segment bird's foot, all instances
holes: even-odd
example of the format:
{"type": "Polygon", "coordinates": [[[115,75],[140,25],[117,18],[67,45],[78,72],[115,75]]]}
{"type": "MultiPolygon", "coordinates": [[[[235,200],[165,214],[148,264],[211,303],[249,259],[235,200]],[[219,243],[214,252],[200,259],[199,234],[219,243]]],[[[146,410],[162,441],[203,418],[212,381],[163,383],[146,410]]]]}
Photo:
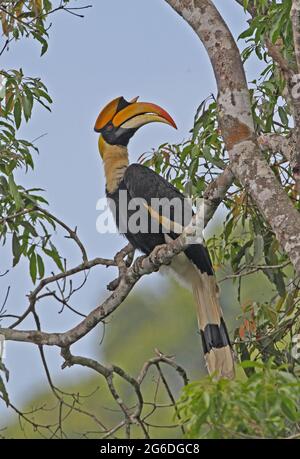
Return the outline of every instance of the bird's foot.
{"type": "Polygon", "coordinates": [[[157,267],[157,271],[159,269],[160,265],[160,260],[159,253],[162,248],[165,247],[165,244],[160,244],[162,245],[157,245],[152,251],[149,256],[149,258],[152,264],[157,267]]]}

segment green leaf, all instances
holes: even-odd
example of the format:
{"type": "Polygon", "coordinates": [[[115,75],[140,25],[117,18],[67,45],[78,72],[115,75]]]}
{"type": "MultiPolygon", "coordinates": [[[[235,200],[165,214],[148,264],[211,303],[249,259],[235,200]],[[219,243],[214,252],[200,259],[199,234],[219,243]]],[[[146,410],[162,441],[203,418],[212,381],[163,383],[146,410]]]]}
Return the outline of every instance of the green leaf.
{"type": "Polygon", "coordinates": [[[4,400],[7,406],[9,406],[10,403],[9,400],[8,392],[7,391],[4,383],[3,380],[2,376],[0,374],[0,393],[1,393],[4,400]]]}
{"type": "Polygon", "coordinates": [[[276,286],[278,293],[281,297],[284,297],[286,293],[286,289],[284,280],[283,273],[279,270],[275,272],[274,273],[274,282],[276,286]]]}
{"type": "Polygon", "coordinates": [[[254,29],[253,27],[250,27],[247,29],[239,35],[238,39],[243,39],[251,37],[253,35],[254,29]]]}
{"type": "Polygon", "coordinates": [[[5,110],[6,108],[6,112],[10,113],[11,112],[13,108],[14,96],[15,95],[11,94],[8,99],[6,105],[5,110]]]}
{"type": "Polygon", "coordinates": [[[203,399],[205,408],[208,409],[210,404],[210,396],[208,392],[204,392],[203,395],[203,399]]]}
{"type": "Polygon", "coordinates": [[[37,265],[36,254],[33,252],[30,257],[30,274],[33,282],[35,285],[37,274],[37,265]]]}
{"type": "Polygon", "coordinates": [[[17,130],[20,126],[21,122],[21,114],[22,110],[20,100],[18,99],[16,99],[14,107],[14,117],[17,130]]]}
{"type": "Polygon", "coordinates": [[[252,246],[253,242],[254,241],[250,240],[245,243],[242,246],[232,258],[231,256],[231,264],[234,271],[236,271],[239,267],[240,263],[242,259],[246,253],[247,249],[252,246]]]}
{"type": "Polygon", "coordinates": [[[50,0],[44,0],[44,7],[47,13],[48,12],[52,9],[52,4],[50,0]]]}
{"type": "Polygon", "coordinates": [[[47,249],[48,248],[43,248],[43,250],[47,255],[51,257],[56,264],[58,268],[62,271],[64,271],[64,268],[58,252],[56,248],[52,242],[50,242],[51,250],[47,249]]]}
{"type": "Polygon", "coordinates": [[[41,44],[42,45],[41,52],[41,56],[43,56],[47,50],[48,49],[48,45],[47,41],[38,33],[34,32],[32,34],[36,40],[38,40],[41,44]]]}
{"type": "Polygon", "coordinates": [[[20,259],[22,252],[18,236],[16,232],[13,233],[12,242],[12,249],[14,258],[13,259],[13,267],[16,266],[20,259]]]}
{"type": "Polygon", "coordinates": [[[249,0],[243,0],[243,5],[245,12],[247,10],[249,2],[249,0]]]}
{"type": "MultiPolygon", "coordinates": [[[[4,383],[3,379],[0,374],[0,393],[2,394],[3,398],[6,403],[7,406],[9,406],[9,397],[4,383]]],[[[9,379],[9,372],[2,360],[1,355],[0,356],[0,371],[4,372],[6,379],[7,382],[9,379]]],[[[0,344],[1,346],[1,342],[0,344]]]]}
{"type": "Polygon", "coordinates": [[[41,89],[39,89],[35,92],[37,92],[39,96],[43,97],[45,99],[51,104],[53,102],[52,99],[47,92],[41,89]]]}
{"type": "Polygon", "coordinates": [[[289,122],[288,117],[286,112],[282,106],[279,106],[278,109],[278,113],[282,123],[283,124],[287,126],[289,122]]]}
{"type": "Polygon", "coordinates": [[[37,256],[37,260],[39,276],[41,278],[45,277],[44,276],[45,271],[44,267],[44,263],[42,258],[38,253],[37,256]]]}
{"type": "Polygon", "coordinates": [[[264,367],[263,363],[256,361],[248,361],[246,360],[240,363],[240,364],[242,368],[256,368],[263,369],[264,367]]]}
{"type": "Polygon", "coordinates": [[[285,315],[288,316],[292,313],[297,303],[295,303],[295,291],[294,291],[287,294],[284,303],[285,315]]]}
{"type": "Polygon", "coordinates": [[[235,221],[234,218],[231,218],[230,220],[226,222],[224,226],[225,226],[224,231],[225,240],[228,241],[228,239],[232,232],[235,221]]]}
{"type": "Polygon", "coordinates": [[[15,202],[16,208],[16,210],[19,210],[23,205],[23,203],[20,194],[16,185],[12,174],[8,176],[8,181],[10,193],[13,198],[15,202]]]}
{"type": "Polygon", "coordinates": [[[26,122],[27,121],[30,119],[32,111],[33,103],[33,97],[29,97],[28,95],[23,94],[22,99],[23,110],[25,118],[26,122]]]}
{"type": "Polygon", "coordinates": [[[261,259],[263,255],[264,245],[264,241],[263,237],[259,234],[257,234],[254,240],[254,245],[253,243],[254,251],[253,264],[258,264],[261,259]]]}
{"type": "Polygon", "coordinates": [[[26,220],[24,220],[24,221],[20,223],[24,228],[28,230],[28,232],[32,234],[34,237],[38,237],[38,234],[36,230],[32,224],[26,220]]]}
{"type": "Polygon", "coordinates": [[[16,232],[13,233],[12,242],[12,247],[14,256],[18,256],[20,251],[20,246],[18,237],[16,233],[16,232]]]}
{"type": "MultiPolygon", "coordinates": [[[[0,371],[4,372],[7,383],[9,380],[9,371],[4,364],[2,360],[2,357],[0,357],[0,371]]],[[[2,343],[3,345],[3,342],[2,343]]]]}
{"type": "Polygon", "coordinates": [[[285,397],[281,402],[281,408],[284,414],[290,421],[297,422],[299,419],[299,413],[297,413],[296,408],[293,402],[287,398],[285,397]]]}

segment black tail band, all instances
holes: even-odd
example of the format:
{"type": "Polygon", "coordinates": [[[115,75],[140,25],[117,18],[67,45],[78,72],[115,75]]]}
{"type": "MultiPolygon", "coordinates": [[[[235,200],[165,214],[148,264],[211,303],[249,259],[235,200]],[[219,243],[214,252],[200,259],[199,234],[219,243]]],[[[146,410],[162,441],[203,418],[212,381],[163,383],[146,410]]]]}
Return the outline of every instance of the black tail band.
{"type": "Polygon", "coordinates": [[[207,324],[204,330],[200,330],[203,348],[205,354],[211,351],[212,348],[220,348],[224,347],[228,345],[230,346],[230,342],[228,334],[224,320],[221,317],[220,325],[214,324],[207,324]]]}

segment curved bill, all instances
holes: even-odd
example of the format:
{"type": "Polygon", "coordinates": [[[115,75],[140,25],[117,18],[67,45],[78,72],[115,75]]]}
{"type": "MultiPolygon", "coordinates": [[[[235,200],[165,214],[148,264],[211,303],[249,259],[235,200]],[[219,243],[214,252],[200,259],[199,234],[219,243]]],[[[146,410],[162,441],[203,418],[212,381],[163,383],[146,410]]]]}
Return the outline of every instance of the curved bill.
{"type": "Polygon", "coordinates": [[[162,108],[156,104],[139,102],[135,102],[130,105],[119,111],[114,117],[112,121],[115,127],[130,128],[137,128],[145,124],[152,122],[162,122],[168,124],[177,129],[177,127],[174,121],[170,115],[162,108]]]}

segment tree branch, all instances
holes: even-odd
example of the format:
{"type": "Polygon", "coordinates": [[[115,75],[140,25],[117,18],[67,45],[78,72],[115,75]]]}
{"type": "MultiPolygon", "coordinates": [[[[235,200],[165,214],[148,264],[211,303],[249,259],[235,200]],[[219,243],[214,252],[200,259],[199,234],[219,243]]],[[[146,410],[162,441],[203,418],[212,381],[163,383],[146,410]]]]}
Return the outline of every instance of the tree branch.
{"type": "Polygon", "coordinates": [[[297,66],[298,74],[293,77],[290,81],[291,91],[293,99],[294,115],[295,135],[296,147],[293,153],[291,163],[293,170],[296,182],[296,187],[299,193],[300,191],[300,122],[300,96],[298,88],[299,86],[300,62],[300,0],[293,0],[290,15],[292,24],[294,45],[295,57],[297,66]]]}
{"type": "Polygon", "coordinates": [[[228,189],[232,183],[233,175],[228,167],[223,172],[215,181],[211,183],[206,191],[202,206],[189,224],[177,239],[161,246],[147,257],[142,256],[136,259],[131,267],[123,258],[127,257],[132,258],[132,247],[128,245],[116,255],[114,260],[99,258],[85,262],[76,267],[49,277],[42,280],[29,297],[29,306],[22,316],[9,328],[0,328],[0,333],[8,340],[27,342],[39,345],[45,345],[67,347],[79,340],[113,312],[122,303],[139,279],[143,276],[158,270],[164,264],[169,264],[174,256],[187,248],[190,243],[190,237],[194,236],[197,220],[204,217],[204,227],[213,216],[219,204],[224,198],[228,189]],[[22,322],[29,313],[34,311],[35,303],[38,296],[42,291],[44,287],[56,281],[90,268],[99,264],[106,266],[119,266],[119,278],[114,282],[113,293],[100,305],[93,310],[79,323],[71,329],[61,333],[49,333],[33,330],[16,330],[15,327],[22,322]]]}
{"type": "Polygon", "coordinates": [[[284,156],[287,161],[291,161],[293,148],[294,148],[294,141],[293,136],[288,137],[278,134],[261,134],[258,138],[258,143],[262,150],[270,150],[274,153],[280,153],[284,156]]]}
{"type": "MultiPolygon", "coordinates": [[[[138,376],[135,378],[130,375],[121,368],[115,365],[106,366],[98,362],[93,359],[80,356],[76,356],[71,353],[69,347],[61,349],[61,354],[65,361],[62,367],[63,369],[74,365],[79,365],[90,368],[105,378],[107,385],[112,396],[115,401],[124,415],[125,419],[115,427],[118,429],[127,425],[135,424],[140,426],[146,439],[149,437],[146,427],[141,417],[144,405],[144,401],[141,390],[141,386],[148,371],[151,366],[155,366],[159,374],[163,381],[166,391],[172,402],[172,405],[179,420],[181,422],[177,407],[171,391],[164,374],[159,365],[161,362],[174,368],[177,373],[182,377],[184,386],[189,382],[184,369],[173,361],[170,357],[164,356],[161,352],[157,352],[157,356],[147,361],[144,365],[138,376]],[[132,388],[135,394],[137,401],[133,408],[128,407],[124,402],[119,393],[114,382],[114,375],[117,375],[129,384],[132,388]]],[[[105,434],[105,438],[116,431],[113,429],[105,434]]]]}
{"type": "Polygon", "coordinates": [[[288,255],[297,273],[300,274],[300,217],[289,199],[261,154],[255,135],[248,88],[239,51],[230,31],[211,0],[166,0],[169,5],[187,21],[202,41],[207,51],[213,67],[219,92],[218,98],[219,120],[222,134],[230,159],[231,169],[236,177],[249,193],[272,228],[279,242],[288,255]]]}
{"type": "MultiPolygon", "coordinates": [[[[293,143],[291,151],[289,155],[289,161],[291,165],[298,193],[300,192],[300,154],[298,145],[300,145],[300,96],[298,86],[299,88],[300,58],[300,28],[299,24],[300,4],[300,0],[294,0],[292,6],[290,15],[293,29],[295,56],[298,69],[298,74],[295,70],[294,66],[285,59],[282,52],[282,44],[280,39],[276,43],[272,43],[268,37],[265,37],[265,44],[269,55],[278,66],[279,67],[286,82],[286,85],[283,96],[286,100],[291,110],[294,122],[294,131],[292,139],[293,143]]],[[[252,2],[249,2],[247,9],[248,13],[254,18],[256,14],[256,9],[252,2]]],[[[244,4],[243,0],[235,0],[242,6],[244,4]]]]}

